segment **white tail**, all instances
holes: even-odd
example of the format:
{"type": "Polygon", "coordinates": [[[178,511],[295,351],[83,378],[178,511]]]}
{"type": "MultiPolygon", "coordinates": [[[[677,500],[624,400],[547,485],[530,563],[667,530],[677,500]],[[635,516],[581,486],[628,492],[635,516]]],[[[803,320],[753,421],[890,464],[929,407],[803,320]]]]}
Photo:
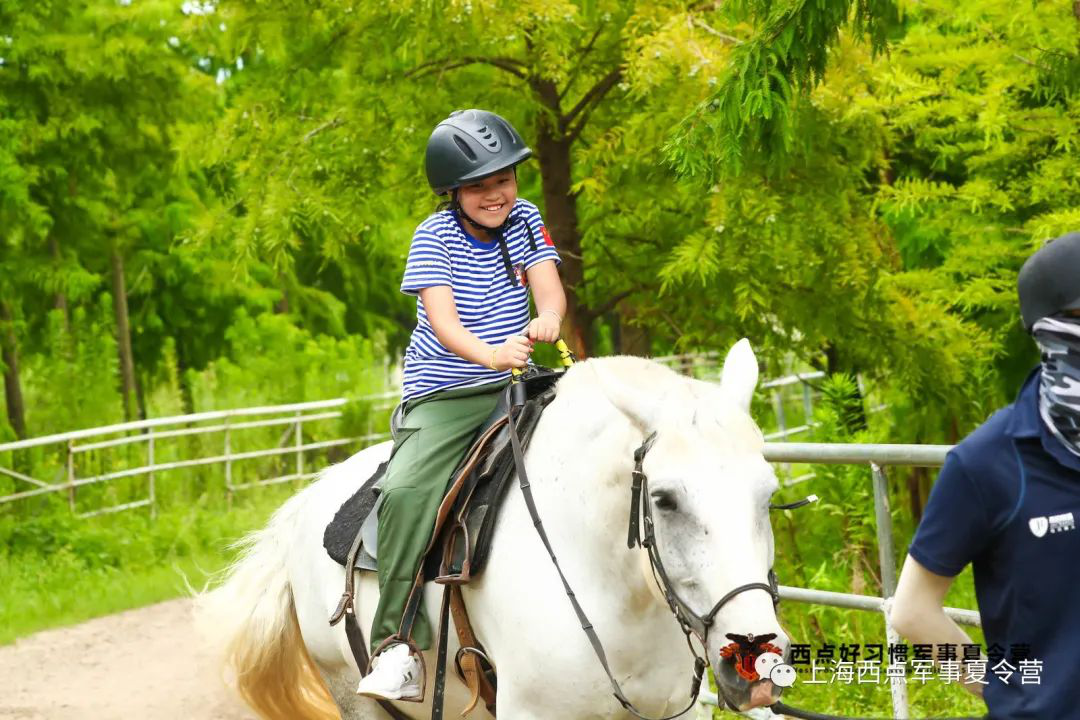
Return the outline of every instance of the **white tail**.
{"type": "Polygon", "coordinates": [[[302,640],[287,574],[288,542],[304,492],[300,493],[280,508],[265,529],[251,533],[239,542],[242,553],[229,569],[223,585],[197,598],[197,618],[205,636],[212,639],[220,648],[227,677],[231,677],[240,696],[265,720],[338,720],[339,713],[302,640]]]}

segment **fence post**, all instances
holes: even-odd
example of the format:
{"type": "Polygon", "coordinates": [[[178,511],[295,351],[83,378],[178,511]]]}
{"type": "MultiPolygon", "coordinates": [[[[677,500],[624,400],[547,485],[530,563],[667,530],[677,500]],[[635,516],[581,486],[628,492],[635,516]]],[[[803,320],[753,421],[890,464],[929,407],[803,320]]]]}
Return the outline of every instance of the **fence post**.
{"type": "Polygon", "coordinates": [[[783,404],[782,391],[782,387],[775,387],[772,392],[772,397],[777,425],[777,429],[782,433],[785,433],[787,429],[785,412],[783,404]]]}
{"type": "Polygon", "coordinates": [[[810,426],[813,422],[813,403],[810,384],[805,381],[801,381],[803,400],[805,425],[810,426]]]}
{"type": "Polygon", "coordinates": [[[302,427],[302,411],[296,411],[295,436],[294,445],[296,453],[296,459],[295,472],[297,476],[297,481],[301,480],[304,473],[303,452],[302,448],[303,444],[302,427]]]}
{"type": "MultiPolygon", "coordinates": [[[[779,437],[783,442],[788,442],[786,419],[782,396],[783,386],[773,387],[772,393],[772,397],[777,425],[777,428],[780,433],[779,437]]],[[[792,478],[791,464],[782,462],[781,467],[786,482],[790,482],[792,478]]]]}
{"type": "MultiPolygon", "coordinates": [[[[148,495],[150,511],[150,516],[152,520],[156,519],[156,493],[155,474],[151,468],[148,473],[148,495]]],[[[155,434],[153,428],[148,428],[148,451],[147,460],[149,467],[153,468],[156,462],[155,457],[155,434]]]]}
{"type": "MultiPolygon", "coordinates": [[[[899,643],[899,636],[891,625],[890,612],[893,597],[896,590],[896,571],[891,517],[886,476],[882,466],[871,462],[880,574],[882,586],[883,610],[886,632],[886,649],[890,644],[899,643]]],[[[898,683],[890,679],[890,688],[893,706],[893,717],[902,720],[909,718],[908,698],[904,681],[898,683]]]]}
{"type": "Polygon", "coordinates": [[[224,420],[225,427],[223,432],[224,436],[224,445],[223,452],[225,459],[225,480],[227,503],[227,508],[231,510],[233,498],[232,471],[231,448],[230,416],[227,416],[224,420]]]}
{"type": "Polygon", "coordinates": [[[74,440],[68,440],[66,447],[66,466],[69,506],[71,512],[75,512],[76,496],[76,489],[74,483],[75,478],[74,455],[74,440]]]}

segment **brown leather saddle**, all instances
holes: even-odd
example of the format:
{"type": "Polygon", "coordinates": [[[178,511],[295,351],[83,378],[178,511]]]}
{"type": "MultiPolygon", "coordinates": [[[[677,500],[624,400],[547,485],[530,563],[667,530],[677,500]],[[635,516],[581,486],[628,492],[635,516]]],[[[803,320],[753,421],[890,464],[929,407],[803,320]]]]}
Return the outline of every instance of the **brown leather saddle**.
{"type": "MultiPolygon", "coordinates": [[[[398,632],[386,641],[411,643],[411,632],[417,613],[422,611],[423,586],[428,579],[449,587],[444,596],[440,629],[440,650],[445,650],[446,616],[452,614],[460,648],[454,662],[459,675],[473,694],[463,714],[472,711],[481,697],[494,716],[496,681],[494,668],[472,630],[459,587],[481,572],[489,555],[498,509],[515,474],[515,463],[506,421],[512,404],[519,441],[526,448],[543,410],[555,396],[555,386],[563,372],[533,366],[506,390],[492,414],[478,429],[477,437],[456,470],[437,514],[436,522],[425,553],[425,560],[414,582],[398,632]]],[[[331,625],[345,619],[349,642],[361,671],[366,673],[369,662],[367,647],[353,611],[355,571],[376,571],[378,559],[377,517],[380,502],[378,486],[388,464],[384,462],[350,499],[344,503],[324,532],[324,546],[330,556],[346,568],[346,587],[338,606],[330,619],[331,625]]],[[[391,432],[395,435],[400,419],[400,405],[391,420],[391,432]]],[[[383,707],[394,717],[404,717],[387,703],[383,707]]]]}

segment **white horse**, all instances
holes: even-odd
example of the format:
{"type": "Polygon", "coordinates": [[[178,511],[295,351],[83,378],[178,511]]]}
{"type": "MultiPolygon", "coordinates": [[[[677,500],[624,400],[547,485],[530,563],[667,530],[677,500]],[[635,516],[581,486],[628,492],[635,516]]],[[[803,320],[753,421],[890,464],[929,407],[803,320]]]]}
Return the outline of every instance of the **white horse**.
{"type": "MultiPolygon", "coordinates": [[[[644,549],[626,549],[633,452],[653,430],[658,435],[644,462],[660,551],[672,585],[697,615],[705,615],[724,594],[745,583],[765,581],[774,557],[768,505],[777,484],[772,467],[762,458],[763,436],[748,413],[759,370],[748,341],[742,340],[727,354],[720,385],[688,379],[652,361],[631,357],[608,357],[579,362],[568,370],[538,424],[525,459],[539,512],[563,569],[603,643],[614,675],[636,708],[655,718],[678,711],[687,704],[693,663],[685,637],[659,591],[644,549]]],[[[389,442],[366,449],[322,473],[318,480],[285,503],[265,528],[244,539],[246,549],[221,586],[201,598],[201,618],[223,644],[226,661],[240,693],[263,717],[272,719],[337,718],[357,720],[387,716],[373,701],[354,694],[359,677],[342,625],[327,624],[344,588],[344,569],[328,557],[321,543],[324,529],[337,510],[390,454],[389,442]]],[[[573,612],[553,566],[535,532],[518,488],[510,487],[501,509],[486,570],[463,591],[476,634],[498,669],[497,714],[505,720],[627,718],[573,612]]],[[[773,644],[787,650],[788,638],[778,623],[770,594],[759,589],[739,593],[721,608],[710,631],[707,653],[722,696],[741,710],[772,703],[779,692],[767,679],[748,684],[720,654],[729,633],[777,634],[773,644]]],[[[358,581],[357,618],[367,634],[377,604],[378,588],[374,574],[362,573],[358,581]]],[[[447,684],[448,712],[465,706],[468,692],[450,671],[447,684]]],[[[425,704],[398,703],[398,709],[419,719],[430,715],[431,679],[425,704]]],[[[425,599],[428,618],[436,618],[440,588],[429,583],[425,599]]],[[[434,668],[433,652],[427,652],[426,667],[434,668]]],[[[451,630],[450,658],[456,650],[451,630]]]]}

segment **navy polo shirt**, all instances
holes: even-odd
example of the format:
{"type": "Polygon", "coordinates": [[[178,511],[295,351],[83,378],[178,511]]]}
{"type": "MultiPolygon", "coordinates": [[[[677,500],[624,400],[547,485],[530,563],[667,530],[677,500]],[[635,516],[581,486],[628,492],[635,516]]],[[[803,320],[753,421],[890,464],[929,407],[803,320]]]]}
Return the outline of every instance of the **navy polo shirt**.
{"type": "Polygon", "coordinates": [[[1080,457],[1070,452],[1044,425],[1038,410],[1040,370],[1036,369],[1025,383],[1015,403],[999,411],[950,452],[929,497],[926,510],[909,549],[910,556],[933,573],[951,577],[973,562],[975,589],[987,646],[1002,648],[1005,661],[1017,669],[1005,684],[991,670],[1001,658],[990,656],[983,694],[992,719],[1080,718],[1080,532],[1075,525],[1080,516],[1080,457]],[[1022,682],[1018,661],[1026,653],[1029,659],[1043,661],[1038,684],[1022,682]]]}

